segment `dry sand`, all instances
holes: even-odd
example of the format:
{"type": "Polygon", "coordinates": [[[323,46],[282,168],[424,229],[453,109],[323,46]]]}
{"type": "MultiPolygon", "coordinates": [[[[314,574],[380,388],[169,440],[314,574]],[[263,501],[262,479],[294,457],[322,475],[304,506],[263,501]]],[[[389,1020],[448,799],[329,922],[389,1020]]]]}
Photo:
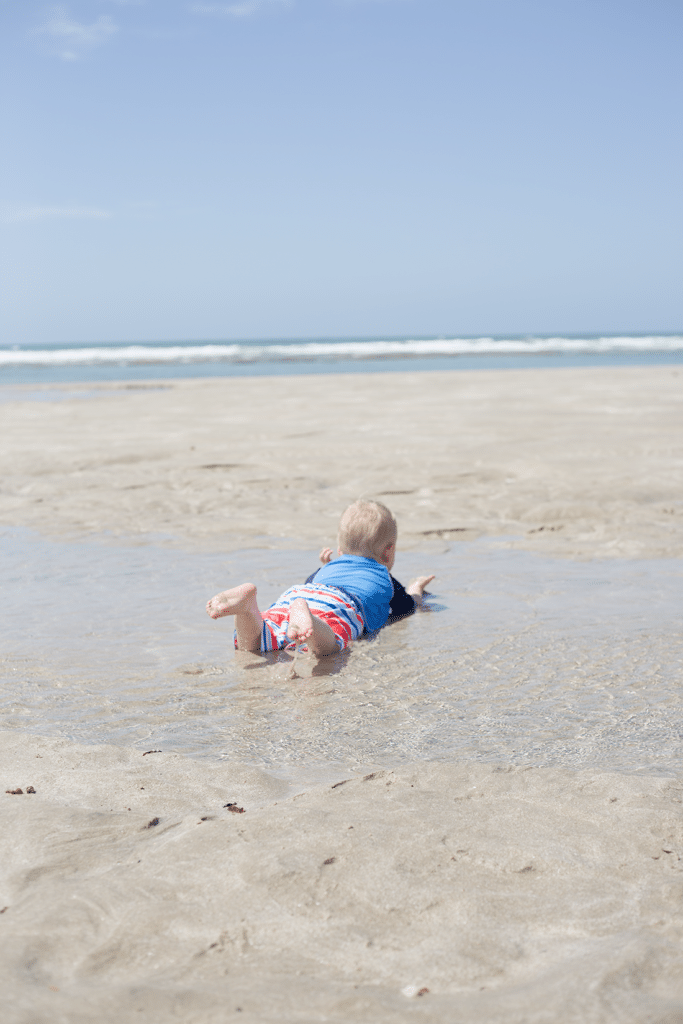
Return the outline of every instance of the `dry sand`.
{"type": "MultiPolygon", "coordinates": [[[[668,777],[466,764],[423,765],[346,779],[297,794],[260,769],[107,746],[85,746],[13,732],[0,733],[0,932],[4,1024],[153,1021],[220,1022],[447,1022],[679,1024],[683,1021],[683,777],[677,764],[668,777]]],[[[683,376],[674,368],[654,368],[176,381],[162,388],[110,386],[62,402],[9,402],[2,405],[2,521],[65,537],[110,531],[126,542],[160,534],[185,548],[223,550],[251,545],[307,547],[331,541],[340,507],[360,494],[384,497],[398,515],[403,543],[414,548],[485,534],[504,537],[504,543],[572,557],[679,557],[683,552],[683,376]]]]}

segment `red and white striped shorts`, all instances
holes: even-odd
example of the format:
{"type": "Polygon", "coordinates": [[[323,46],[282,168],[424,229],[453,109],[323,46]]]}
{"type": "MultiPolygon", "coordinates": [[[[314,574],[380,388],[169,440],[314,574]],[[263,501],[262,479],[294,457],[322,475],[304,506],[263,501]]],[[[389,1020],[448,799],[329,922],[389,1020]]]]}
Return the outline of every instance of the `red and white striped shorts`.
{"type": "MultiPolygon", "coordinates": [[[[307,602],[312,615],[326,622],[336,635],[336,641],[340,651],[344,650],[350,642],[359,638],[364,630],[364,623],[358,608],[347,594],[337,588],[310,584],[291,587],[270,607],[262,613],[263,623],[261,634],[261,652],[265,652],[296,648],[297,644],[287,636],[290,603],[295,599],[302,598],[307,602]]],[[[235,633],[235,647],[237,647],[237,638],[235,633]]]]}

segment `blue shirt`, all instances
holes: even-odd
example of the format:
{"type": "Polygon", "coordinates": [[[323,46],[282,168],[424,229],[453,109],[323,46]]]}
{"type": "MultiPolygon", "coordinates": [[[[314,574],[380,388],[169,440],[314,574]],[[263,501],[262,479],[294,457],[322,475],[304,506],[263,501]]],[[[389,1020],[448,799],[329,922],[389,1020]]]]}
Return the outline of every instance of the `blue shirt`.
{"type": "Polygon", "coordinates": [[[373,559],[362,556],[342,555],[321,568],[314,577],[316,583],[339,588],[356,597],[361,606],[367,632],[373,632],[386,624],[390,611],[390,604],[393,594],[393,585],[388,569],[383,565],[373,559]]]}

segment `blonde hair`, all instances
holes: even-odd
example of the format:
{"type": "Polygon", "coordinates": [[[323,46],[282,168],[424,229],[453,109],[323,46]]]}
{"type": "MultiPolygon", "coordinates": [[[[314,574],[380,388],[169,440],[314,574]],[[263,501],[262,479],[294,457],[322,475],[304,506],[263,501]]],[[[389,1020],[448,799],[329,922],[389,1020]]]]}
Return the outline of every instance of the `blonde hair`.
{"type": "Polygon", "coordinates": [[[368,557],[384,564],[384,553],[387,547],[397,541],[397,526],[395,518],[388,508],[380,502],[364,500],[358,500],[349,506],[341,516],[338,535],[338,546],[344,554],[368,557]]]}

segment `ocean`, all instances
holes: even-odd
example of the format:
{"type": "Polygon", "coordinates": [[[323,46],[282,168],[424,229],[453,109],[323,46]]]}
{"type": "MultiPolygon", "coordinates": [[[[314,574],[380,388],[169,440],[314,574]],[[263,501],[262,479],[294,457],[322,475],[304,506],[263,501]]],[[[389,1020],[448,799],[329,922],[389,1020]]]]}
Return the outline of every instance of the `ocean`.
{"type": "Polygon", "coordinates": [[[201,377],[246,376],[430,370],[472,370],[585,366],[678,364],[683,362],[683,333],[659,333],[655,334],[611,334],[462,337],[396,337],[247,340],[225,342],[171,341],[94,344],[59,343],[43,346],[0,346],[0,386],[201,377]]]}

